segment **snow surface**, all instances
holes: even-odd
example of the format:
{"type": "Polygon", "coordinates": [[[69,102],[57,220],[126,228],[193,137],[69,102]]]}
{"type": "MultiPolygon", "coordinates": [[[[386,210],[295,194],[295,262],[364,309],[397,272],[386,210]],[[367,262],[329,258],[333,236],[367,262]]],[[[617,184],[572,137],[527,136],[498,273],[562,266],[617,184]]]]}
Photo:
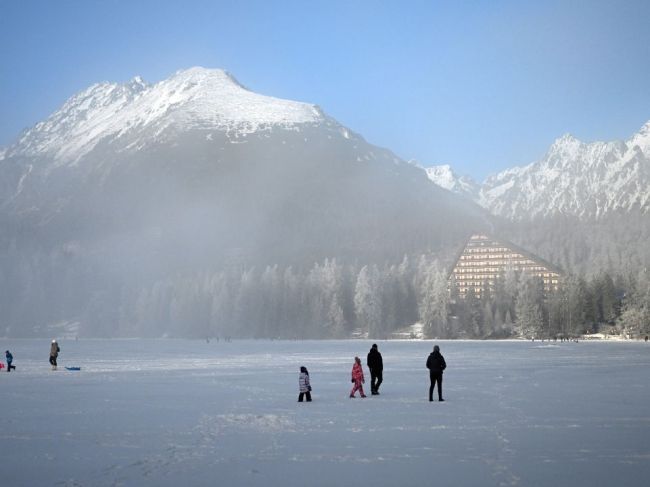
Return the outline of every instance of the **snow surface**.
{"type": "Polygon", "coordinates": [[[153,85],[146,84],[139,76],[124,84],[104,82],[96,84],[70,98],[58,111],[26,132],[9,150],[7,155],[46,155],[55,159],[55,167],[75,163],[100,143],[130,136],[130,148],[137,148],[154,133],[154,139],[170,127],[177,130],[202,129],[216,129],[242,135],[273,126],[292,127],[302,124],[321,122],[325,117],[315,105],[265,96],[247,90],[224,70],[195,67],[179,71],[169,78],[153,85]]]}
{"type": "Polygon", "coordinates": [[[650,345],[639,342],[438,342],[449,365],[443,383],[446,402],[427,402],[428,376],[424,364],[433,342],[411,341],[378,342],[386,364],[380,397],[349,399],[350,371],[355,354],[365,359],[371,341],[282,342],[256,341],[123,340],[61,341],[60,366],[81,366],[81,372],[51,371],[47,362],[49,340],[4,340],[0,348],[12,350],[18,371],[0,374],[2,413],[0,417],[0,477],[6,486],[160,486],[199,485],[248,486],[421,486],[425,485],[492,486],[577,486],[608,485],[645,486],[650,475],[650,389],[647,372],[650,366],[650,345]],[[298,371],[302,364],[309,368],[315,402],[297,404],[298,371]]]}

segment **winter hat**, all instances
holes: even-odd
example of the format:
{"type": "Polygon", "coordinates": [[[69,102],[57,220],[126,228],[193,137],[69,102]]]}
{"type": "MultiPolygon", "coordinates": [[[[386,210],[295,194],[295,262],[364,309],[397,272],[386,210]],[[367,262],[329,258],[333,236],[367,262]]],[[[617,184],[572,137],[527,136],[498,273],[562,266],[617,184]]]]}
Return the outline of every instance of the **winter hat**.
{"type": "Polygon", "coordinates": [[[304,373],[308,373],[308,372],[305,366],[301,366],[300,369],[301,372],[304,373]]]}
{"type": "Polygon", "coordinates": [[[434,352],[439,352],[440,350],[439,346],[437,345],[435,345],[433,349],[434,352]]]}
{"type": "Polygon", "coordinates": [[[373,349],[377,349],[378,348],[377,344],[373,344],[371,348],[373,349]]]}

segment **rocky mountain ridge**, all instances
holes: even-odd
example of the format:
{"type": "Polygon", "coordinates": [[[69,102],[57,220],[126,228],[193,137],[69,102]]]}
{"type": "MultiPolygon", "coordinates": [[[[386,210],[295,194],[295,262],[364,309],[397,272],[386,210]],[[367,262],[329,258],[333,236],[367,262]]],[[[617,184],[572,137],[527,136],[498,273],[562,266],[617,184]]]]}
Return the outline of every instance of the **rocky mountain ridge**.
{"type": "Polygon", "coordinates": [[[556,139],[542,159],[526,166],[511,168],[489,177],[479,185],[466,176],[458,177],[446,165],[426,169],[430,179],[440,186],[470,198],[495,215],[514,220],[524,220],[561,215],[578,217],[583,219],[600,218],[613,212],[623,212],[638,211],[646,214],[650,209],[650,121],[626,141],[598,142],[585,143],[568,134],[556,139]]]}

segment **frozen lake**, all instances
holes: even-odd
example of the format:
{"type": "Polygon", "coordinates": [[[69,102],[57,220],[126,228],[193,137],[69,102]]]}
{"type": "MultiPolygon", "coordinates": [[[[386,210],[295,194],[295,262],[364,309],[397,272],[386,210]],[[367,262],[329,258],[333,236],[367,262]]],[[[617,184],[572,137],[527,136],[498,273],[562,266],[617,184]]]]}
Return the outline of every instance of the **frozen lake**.
{"type": "Polygon", "coordinates": [[[17,372],[0,374],[0,484],[10,486],[154,486],[205,485],[234,486],[345,486],[353,484],[383,486],[463,485],[472,486],[576,486],[609,485],[646,486],[650,481],[650,344],[635,342],[593,342],[569,343],[437,341],[448,364],[443,386],[446,403],[428,402],[428,374],[424,364],[434,342],[378,341],[385,363],[382,396],[349,399],[350,372],[355,354],[362,358],[369,393],[369,375],[364,362],[372,341],[317,341],[301,342],[235,341],[231,343],[181,340],[98,340],[60,341],[59,371],[52,372],[48,363],[49,340],[2,340],[0,348],[13,351],[17,372]],[[297,404],[299,365],[309,368],[315,402],[297,404]],[[65,366],[82,366],[80,373],[63,370],[65,366]]]}

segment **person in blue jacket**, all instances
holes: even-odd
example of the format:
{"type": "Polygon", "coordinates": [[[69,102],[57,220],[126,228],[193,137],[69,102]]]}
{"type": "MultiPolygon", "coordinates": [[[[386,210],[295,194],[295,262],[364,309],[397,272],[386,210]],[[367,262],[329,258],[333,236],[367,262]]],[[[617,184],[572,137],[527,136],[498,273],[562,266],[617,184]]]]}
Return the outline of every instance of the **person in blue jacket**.
{"type": "Polygon", "coordinates": [[[7,366],[7,372],[10,372],[13,368],[15,371],[16,367],[13,365],[12,364],[13,360],[13,356],[9,350],[6,350],[5,354],[6,358],[7,366]]]}

